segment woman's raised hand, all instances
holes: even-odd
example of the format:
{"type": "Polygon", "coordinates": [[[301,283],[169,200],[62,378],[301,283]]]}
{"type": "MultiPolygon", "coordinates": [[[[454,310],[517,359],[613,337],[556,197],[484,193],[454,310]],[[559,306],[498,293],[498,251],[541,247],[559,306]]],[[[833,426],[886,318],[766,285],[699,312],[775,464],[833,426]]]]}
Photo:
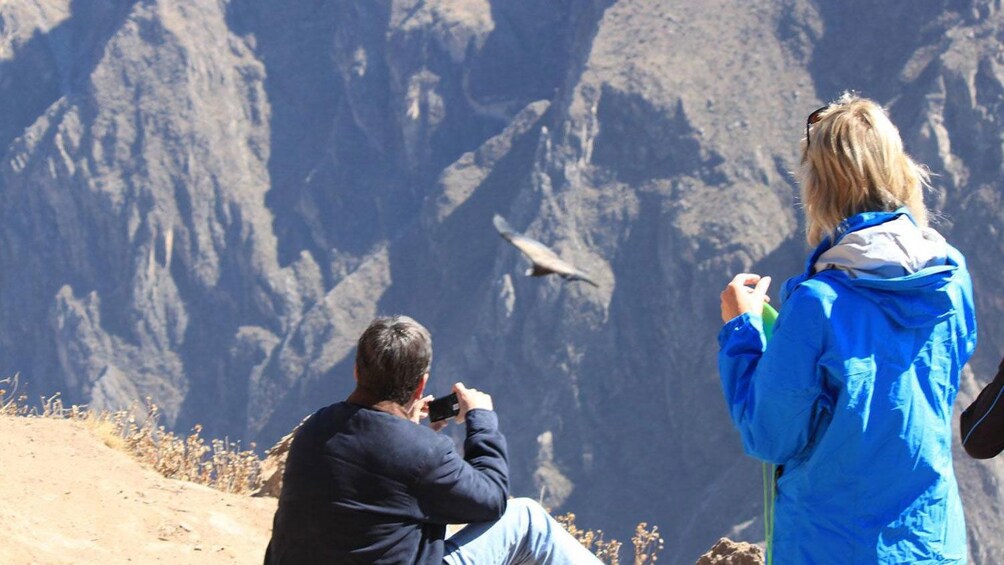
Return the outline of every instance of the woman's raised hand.
{"type": "Polygon", "coordinates": [[[762,311],[764,302],[769,302],[769,298],[765,295],[772,279],[768,276],[762,277],[758,274],[746,273],[737,274],[721,293],[721,313],[723,321],[727,322],[744,313],[762,311]]]}

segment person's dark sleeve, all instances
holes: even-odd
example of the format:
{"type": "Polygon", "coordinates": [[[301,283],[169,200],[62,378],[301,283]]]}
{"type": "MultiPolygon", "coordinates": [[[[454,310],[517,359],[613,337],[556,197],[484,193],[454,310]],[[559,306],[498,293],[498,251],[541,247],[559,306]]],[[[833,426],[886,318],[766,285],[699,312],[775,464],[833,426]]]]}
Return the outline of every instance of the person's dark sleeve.
{"type": "Polygon", "coordinates": [[[983,389],[976,400],[963,412],[960,419],[962,442],[964,448],[969,455],[978,459],[987,459],[998,455],[1004,448],[1004,397],[1004,358],[1002,360],[999,370],[994,380],[983,389]]]}
{"type": "Polygon", "coordinates": [[[505,510],[509,492],[507,448],[505,438],[498,429],[498,418],[494,411],[475,409],[466,414],[467,435],[464,445],[464,458],[455,450],[452,441],[445,437],[437,445],[419,479],[416,488],[418,501],[429,522],[446,524],[490,521],[499,518],[505,510]]]}

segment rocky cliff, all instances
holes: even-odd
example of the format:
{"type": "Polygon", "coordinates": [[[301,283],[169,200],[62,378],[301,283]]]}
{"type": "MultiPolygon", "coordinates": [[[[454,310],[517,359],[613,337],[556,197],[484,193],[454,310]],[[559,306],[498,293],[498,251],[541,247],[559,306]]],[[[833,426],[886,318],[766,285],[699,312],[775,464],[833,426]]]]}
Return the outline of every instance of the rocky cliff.
{"type": "MultiPolygon", "coordinates": [[[[376,313],[407,312],[431,327],[437,348],[431,387],[441,393],[458,378],[493,393],[513,450],[515,490],[576,511],[582,523],[620,536],[641,519],[660,525],[671,561],[691,562],[723,534],[756,541],[761,534],[758,464],[744,457],[721,401],[716,369],[717,293],[733,272],[752,268],[782,278],[798,271],[805,253],[792,175],[807,113],[849,88],[885,103],[912,153],[937,174],[929,202],[938,212],[938,228],[967,255],[976,285],[982,341],[963,398],[991,374],[1004,343],[1004,294],[996,289],[1004,253],[1002,185],[1004,93],[1003,17],[1000,0],[701,2],[678,3],[644,0],[349,0],[273,3],[245,0],[19,0],[0,7],[0,371],[21,373],[34,393],[61,391],[73,401],[114,408],[151,395],[178,429],[200,421],[210,433],[271,444],[317,407],[344,396],[351,387],[352,349],[358,333],[376,313]],[[601,287],[524,278],[524,260],[493,231],[495,212],[590,273],[601,287]]],[[[971,552],[977,564],[1004,561],[1004,545],[996,534],[1002,505],[1001,464],[961,460],[957,462],[969,511],[971,552]]]]}

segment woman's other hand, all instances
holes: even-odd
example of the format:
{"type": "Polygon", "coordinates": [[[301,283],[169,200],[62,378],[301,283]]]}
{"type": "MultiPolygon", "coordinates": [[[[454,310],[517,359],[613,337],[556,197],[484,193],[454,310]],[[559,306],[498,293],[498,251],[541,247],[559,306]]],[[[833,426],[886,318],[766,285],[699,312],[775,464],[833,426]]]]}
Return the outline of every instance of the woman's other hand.
{"type": "Polygon", "coordinates": [[[721,293],[721,313],[723,322],[727,322],[744,313],[754,312],[758,313],[762,311],[764,302],[770,299],[765,295],[772,279],[768,276],[762,277],[757,274],[741,273],[736,275],[721,293]],[[749,285],[755,285],[752,289],[749,285]]]}

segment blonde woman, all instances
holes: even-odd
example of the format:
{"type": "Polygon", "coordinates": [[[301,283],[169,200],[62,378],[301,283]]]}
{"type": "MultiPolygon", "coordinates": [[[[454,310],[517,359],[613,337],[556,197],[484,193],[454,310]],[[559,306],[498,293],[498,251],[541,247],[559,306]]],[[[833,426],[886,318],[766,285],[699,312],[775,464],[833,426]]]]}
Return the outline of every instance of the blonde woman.
{"type": "Polygon", "coordinates": [[[951,415],[961,370],[977,345],[971,282],[962,255],[928,226],[922,191],[929,181],[926,172],[904,153],[899,132],[875,102],[847,94],[809,116],[799,177],[805,210],[808,242],[815,247],[802,274],[786,282],[781,292],[782,306],[770,342],[766,342],[761,314],[770,278],[746,273],[737,275],[721,294],[720,375],[730,413],[749,455],[779,465],[772,551],[780,563],[964,563],[967,557],[964,518],[951,463],[951,415]]]}

